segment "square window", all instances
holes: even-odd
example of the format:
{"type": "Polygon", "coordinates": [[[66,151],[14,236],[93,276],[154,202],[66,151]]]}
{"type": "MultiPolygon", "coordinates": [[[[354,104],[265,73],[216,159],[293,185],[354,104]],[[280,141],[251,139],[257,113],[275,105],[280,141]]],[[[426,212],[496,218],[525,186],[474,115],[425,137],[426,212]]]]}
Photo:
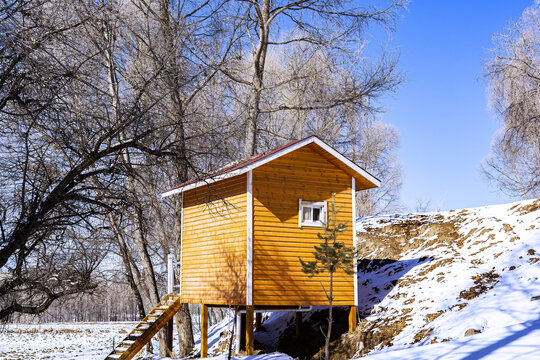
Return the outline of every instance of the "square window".
{"type": "Polygon", "coordinates": [[[322,227],[324,222],[326,221],[326,216],[327,202],[325,201],[315,202],[317,201],[306,201],[299,198],[299,227],[306,226],[318,227],[322,227]]]}

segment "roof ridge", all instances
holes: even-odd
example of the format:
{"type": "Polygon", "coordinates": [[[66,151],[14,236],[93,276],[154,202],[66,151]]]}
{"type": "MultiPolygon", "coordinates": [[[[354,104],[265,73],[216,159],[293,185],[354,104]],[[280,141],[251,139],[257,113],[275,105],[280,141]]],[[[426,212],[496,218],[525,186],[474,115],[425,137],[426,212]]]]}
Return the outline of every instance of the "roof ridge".
{"type": "Polygon", "coordinates": [[[163,192],[165,193],[197,182],[211,179],[217,176],[225,174],[232,171],[240,169],[257,161],[275,153],[298,143],[306,140],[310,138],[319,138],[315,135],[311,135],[285,144],[270,150],[237,160],[223,166],[212,172],[201,177],[195,177],[188,180],[163,192]]]}

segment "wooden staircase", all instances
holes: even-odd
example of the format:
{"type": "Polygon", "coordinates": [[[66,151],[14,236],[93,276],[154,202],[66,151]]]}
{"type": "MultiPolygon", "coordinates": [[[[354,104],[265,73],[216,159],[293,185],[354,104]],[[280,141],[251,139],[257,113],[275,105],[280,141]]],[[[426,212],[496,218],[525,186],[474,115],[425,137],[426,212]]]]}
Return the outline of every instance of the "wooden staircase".
{"type": "Polygon", "coordinates": [[[168,294],[158,304],[117,346],[104,360],[128,360],[133,358],[151,339],[158,331],[166,325],[180,309],[182,305],[180,296],[168,294]]]}

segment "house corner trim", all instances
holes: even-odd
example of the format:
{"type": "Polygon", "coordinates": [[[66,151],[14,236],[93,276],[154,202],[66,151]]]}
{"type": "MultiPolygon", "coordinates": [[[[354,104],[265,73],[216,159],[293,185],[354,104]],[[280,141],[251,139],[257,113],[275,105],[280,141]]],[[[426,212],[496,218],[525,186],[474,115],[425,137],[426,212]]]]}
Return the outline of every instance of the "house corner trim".
{"type": "Polygon", "coordinates": [[[247,174],[247,227],[247,263],[246,302],[247,307],[253,305],[253,238],[253,205],[252,182],[252,169],[247,174]]]}
{"type": "Polygon", "coordinates": [[[351,192],[352,190],[352,221],[353,243],[353,247],[355,251],[355,254],[353,262],[354,270],[354,305],[358,307],[358,277],[357,270],[358,272],[357,265],[357,254],[356,252],[358,247],[358,243],[356,229],[356,181],[355,177],[352,177],[352,181],[351,183],[352,187],[351,192]]]}

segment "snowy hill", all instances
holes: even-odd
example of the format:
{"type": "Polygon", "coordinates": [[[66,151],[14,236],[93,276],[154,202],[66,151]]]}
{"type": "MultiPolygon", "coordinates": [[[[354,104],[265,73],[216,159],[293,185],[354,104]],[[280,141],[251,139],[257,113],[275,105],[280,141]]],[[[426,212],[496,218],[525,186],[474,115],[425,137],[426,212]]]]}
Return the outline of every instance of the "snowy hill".
{"type": "MultiPolygon", "coordinates": [[[[337,358],[347,358],[463,338],[468,335],[495,330],[527,322],[538,326],[540,302],[540,200],[446,212],[369,218],[358,221],[359,242],[365,246],[359,277],[360,312],[366,317],[360,321],[358,332],[342,338],[343,345],[347,344],[351,350],[342,352],[337,358]]],[[[343,347],[336,344],[336,351],[343,347]]]]}
{"type": "MultiPolygon", "coordinates": [[[[529,359],[540,358],[540,342],[536,341],[540,332],[540,199],[508,204],[445,212],[386,216],[361,219],[357,222],[358,235],[364,257],[359,264],[359,328],[352,334],[344,334],[333,343],[333,360],[342,360],[366,356],[375,359],[473,359],[491,353],[497,358],[513,359],[520,354],[529,359]]],[[[265,331],[255,335],[260,343],[276,345],[273,351],[303,346],[291,334],[294,324],[294,313],[273,313],[264,323],[265,331]]],[[[305,319],[310,327],[318,329],[324,318],[320,308],[306,314],[305,319]]],[[[223,345],[216,339],[213,354],[223,353],[223,345]]],[[[346,332],[346,327],[339,326],[341,333],[346,332]]]]}

